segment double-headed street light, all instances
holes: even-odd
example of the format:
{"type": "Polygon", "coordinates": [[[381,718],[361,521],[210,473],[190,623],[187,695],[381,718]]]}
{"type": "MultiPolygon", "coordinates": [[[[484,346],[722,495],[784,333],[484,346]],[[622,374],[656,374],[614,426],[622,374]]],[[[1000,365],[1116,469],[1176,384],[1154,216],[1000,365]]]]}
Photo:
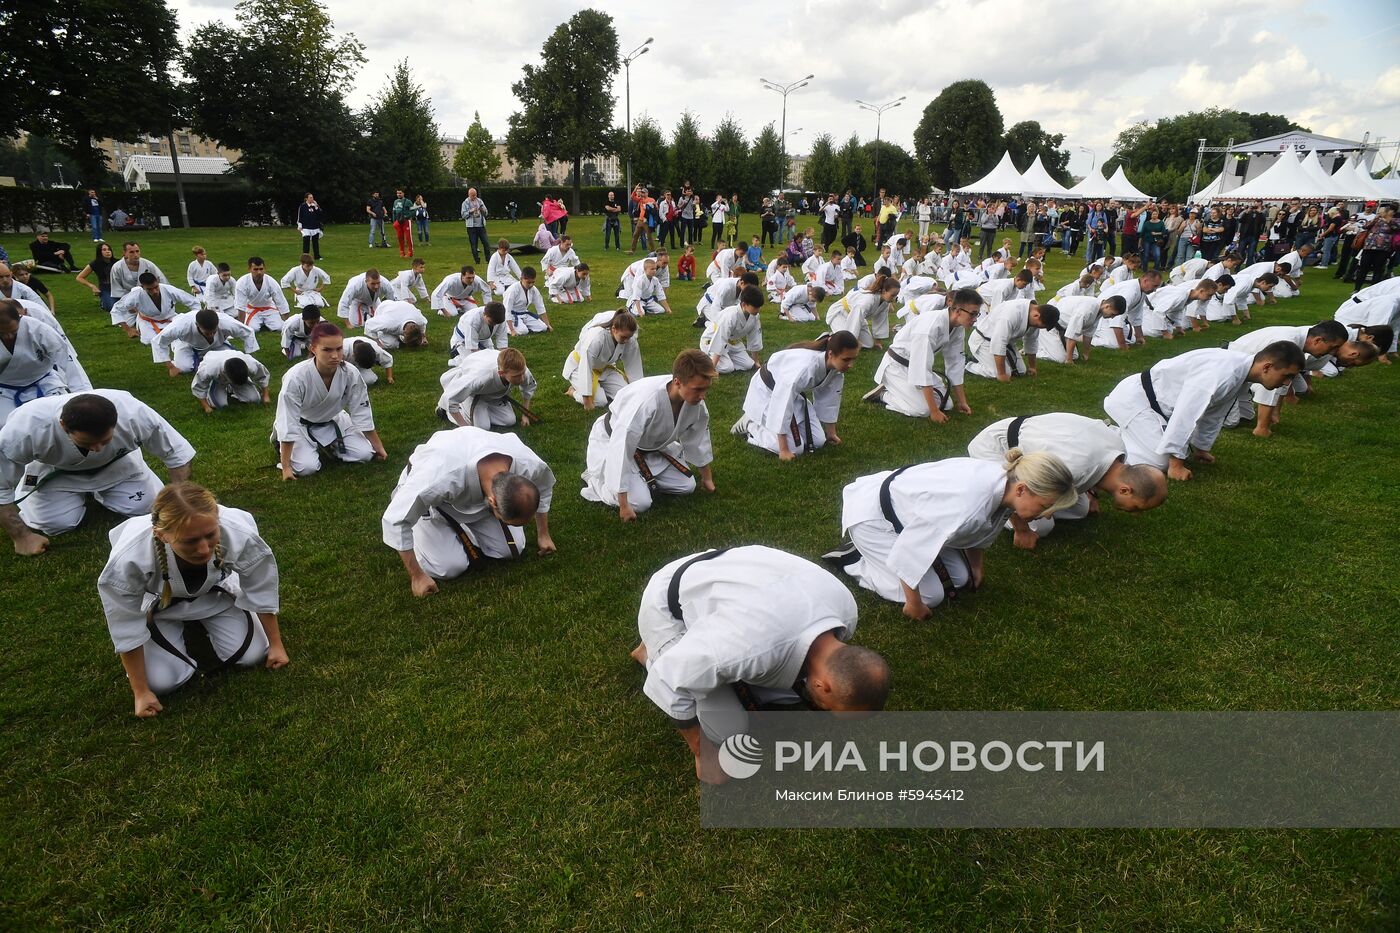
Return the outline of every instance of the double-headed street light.
{"type": "Polygon", "coordinates": [[[785,129],[786,107],[787,96],[792,92],[806,86],[815,75],[810,74],[787,85],[779,84],[764,78],[759,78],[761,86],[778,93],[782,96],[782,111],[780,131],[780,138],[783,160],[783,177],[779,179],[778,189],[781,190],[786,179],[786,139],[789,135],[785,129]]]}
{"type": "Polygon", "coordinates": [[[855,101],[861,109],[867,110],[877,114],[877,126],[876,145],[874,165],[874,194],[878,196],[879,187],[878,182],[878,172],[879,166],[881,119],[884,112],[899,106],[906,99],[907,94],[884,104],[872,104],[858,99],[855,101]]]}
{"type": "Polygon", "coordinates": [[[626,130],[628,137],[628,152],[626,160],[626,196],[629,200],[629,219],[631,214],[630,203],[632,192],[630,152],[631,148],[630,107],[630,64],[648,52],[650,44],[655,40],[649,36],[644,42],[622,59],[625,71],[625,92],[626,130]]]}

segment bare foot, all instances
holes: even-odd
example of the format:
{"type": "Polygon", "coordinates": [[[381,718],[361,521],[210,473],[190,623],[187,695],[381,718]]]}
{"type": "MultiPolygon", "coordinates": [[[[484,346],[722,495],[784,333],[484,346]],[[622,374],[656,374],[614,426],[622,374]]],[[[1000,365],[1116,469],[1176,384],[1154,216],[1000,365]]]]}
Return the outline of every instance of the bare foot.
{"type": "Polygon", "coordinates": [[[647,661],[648,655],[646,647],[644,643],[639,643],[630,653],[630,657],[640,665],[645,666],[647,661]]]}
{"type": "Polygon", "coordinates": [[[1262,437],[1267,437],[1271,436],[1273,432],[1267,426],[1257,426],[1252,432],[1255,436],[1262,437]]]}

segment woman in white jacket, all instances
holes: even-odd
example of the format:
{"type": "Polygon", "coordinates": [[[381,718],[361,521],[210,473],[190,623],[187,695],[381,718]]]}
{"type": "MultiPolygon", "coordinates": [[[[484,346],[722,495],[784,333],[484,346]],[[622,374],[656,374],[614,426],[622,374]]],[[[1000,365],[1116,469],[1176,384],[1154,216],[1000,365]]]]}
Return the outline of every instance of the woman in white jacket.
{"type": "Polygon", "coordinates": [[[607,407],[610,400],[630,382],[641,378],[643,374],[640,350],[636,335],[638,327],[636,317],[628,311],[605,311],[594,316],[582,329],[576,345],[567,358],[562,374],[571,385],[566,392],[588,410],[607,407]]]}

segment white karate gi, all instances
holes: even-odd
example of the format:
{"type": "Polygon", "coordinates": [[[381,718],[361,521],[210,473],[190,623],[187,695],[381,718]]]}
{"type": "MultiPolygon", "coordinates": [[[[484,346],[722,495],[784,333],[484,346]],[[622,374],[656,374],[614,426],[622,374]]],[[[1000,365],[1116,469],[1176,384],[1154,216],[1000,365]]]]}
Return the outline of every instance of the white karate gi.
{"type": "MultiPolygon", "coordinates": [[[[617,294],[617,298],[627,298],[632,281],[645,275],[644,265],[648,258],[633,261],[624,271],[620,279],[620,284],[617,294]]],[[[654,271],[656,279],[660,280],[662,291],[668,290],[671,286],[669,261],[665,266],[658,263],[654,271]]]]}
{"type": "Polygon", "coordinates": [[[915,308],[908,321],[898,332],[876,369],[873,382],[885,388],[882,400],[889,409],[911,417],[929,417],[931,413],[922,390],[930,387],[941,411],[952,409],[952,397],[944,380],[933,369],[935,357],[942,355],[949,384],[956,387],[963,384],[965,365],[963,346],[965,328],[951,325],[947,307],[932,307],[931,299],[943,296],[925,296],[916,300],[915,308]],[[916,307],[920,301],[928,304],[923,310],[916,307]]]}
{"type": "Polygon", "coordinates": [[[1062,299],[1071,297],[1092,296],[1095,292],[1095,288],[1092,282],[1087,286],[1081,286],[1078,277],[1063,286],[1055,293],[1055,299],[1062,299]]]}
{"type": "Polygon", "coordinates": [[[1200,304],[1189,300],[1190,292],[1198,285],[1200,280],[1192,280],[1179,285],[1162,285],[1149,295],[1144,296],[1143,327],[1145,337],[1157,337],[1185,329],[1185,310],[1188,303],[1200,304]]]}
{"type": "Polygon", "coordinates": [[[604,311],[593,316],[582,328],[575,346],[566,359],[562,374],[572,387],[574,400],[582,405],[584,397],[592,397],[596,408],[605,408],[629,383],[642,379],[643,372],[638,335],[634,333],[629,340],[619,343],[613,338],[609,324],[615,315],[616,311],[604,311]]]}
{"type": "MultiPolygon", "coordinates": [[[[1201,278],[1217,282],[1222,275],[1229,274],[1223,262],[1215,262],[1209,266],[1201,276],[1201,278]]],[[[1185,284],[1185,279],[1181,283],[1173,282],[1171,284],[1185,284]]]]}
{"type": "MultiPolygon", "coordinates": [[[[572,246],[566,251],[561,249],[560,245],[556,244],[548,249],[543,256],[541,263],[546,281],[558,268],[578,266],[580,260],[572,246]]],[[[553,293],[550,298],[553,300],[553,293]]]]}
{"type": "Polygon", "coordinates": [[[201,296],[207,281],[212,278],[216,278],[218,274],[217,267],[206,259],[202,262],[195,260],[190,262],[187,267],[187,282],[191,293],[196,296],[201,296]]]}
{"type": "Polygon", "coordinates": [[[71,395],[50,396],[30,402],[13,411],[0,432],[0,506],[18,502],[22,518],[29,527],[47,536],[62,533],[77,527],[84,518],[88,494],[109,510],[128,516],[148,513],[155,495],[164,485],[144,462],[143,450],[162,460],[170,470],[192,462],[196,450],[158,413],[125,391],[98,388],[81,394],[103,395],[117,407],[118,419],[111,441],[98,451],[80,450],[60,425],[61,410],[71,395]]]}
{"type": "Polygon", "coordinates": [[[56,365],[70,393],[90,390],[93,386],[59,320],[44,303],[21,300],[24,311],[24,316],[46,325],[60,336],[65,346],[65,351],[59,358],[56,365]]]}
{"type": "Polygon", "coordinates": [[[1391,276],[1391,277],[1366,287],[1355,293],[1343,302],[1343,308],[1348,302],[1355,303],[1378,297],[1400,295],[1400,276],[1391,276]]]}
{"type": "Polygon", "coordinates": [[[878,294],[859,288],[842,296],[828,306],[825,319],[827,325],[832,331],[845,330],[857,336],[863,350],[873,347],[876,341],[885,339],[889,336],[888,319],[889,304],[878,294]]]}
{"type": "Polygon", "coordinates": [[[196,371],[192,382],[191,391],[195,398],[205,400],[215,409],[221,409],[227,406],[230,400],[251,404],[261,404],[262,392],[270,385],[270,373],[264,365],[248,354],[231,349],[212,350],[205,354],[196,371]],[[247,363],[249,378],[245,384],[235,386],[224,373],[224,367],[228,361],[237,358],[247,363]]]}
{"type": "Polygon", "coordinates": [[[686,495],[693,493],[697,484],[690,469],[708,466],[713,459],[706,403],[682,404],[678,415],[673,415],[667,388],[673,377],[659,374],[632,382],[614,397],[609,411],[594,422],[589,437],[581,496],[617,508],[620,494],[626,492],[630,506],[638,515],[652,506],[653,494],[686,495]],[[652,475],[653,486],[644,479],[636,460],[639,454],[652,475]],[[683,472],[677,465],[688,466],[683,472]]]}
{"type": "Polygon", "coordinates": [[[1129,464],[1147,463],[1166,470],[1171,457],[1187,460],[1190,446],[1202,451],[1210,451],[1247,378],[1254,357],[1233,350],[1208,348],[1190,351],[1155,363],[1148,372],[1161,412],[1152,409],[1145,391],[1141,372],[1124,378],[1105,399],[1104,410],[1120,428],[1129,464]]]}
{"type": "Polygon", "coordinates": [[[421,273],[410,269],[401,271],[389,282],[385,290],[384,300],[395,299],[412,304],[419,300],[429,299],[430,294],[425,282],[421,273]]]}
{"type": "MultiPolygon", "coordinates": [[[[1173,268],[1169,274],[1169,283],[1178,285],[1188,279],[1194,279],[1206,276],[1211,266],[1210,262],[1201,257],[1195,257],[1173,268]]],[[[1218,278],[1218,274],[1211,277],[1218,278]]]]}
{"type": "MultiPolygon", "coordinates": [[[[1334,314],[1334,319],[1352,328],[1363,326],[1389,326],[1396,337],[1389,348],[1378,348],[1385,352],[1395,353],[1400,339],[1400,290],[1393,292],[1378,292],[1360,300],[1352,300],[1344,301],[1334,314]]],[[[1371,289],[1363,289],[1358,295],[1366,294],[1371,289]]],[[[1396,276],[1394,281],[1400,281],[1400,276],[1396,276]]]]}
{"type": "Polygon", "coordinates": [[[453,317],[483,306],[490,300],[491,294],[490,288],[482,278],[474,276],[470,285],[464,284],[460,273],[452,273],[445,277],[432,293],[429,306],[445,316],[453,317]]]}
{"type": "Polygon", "coordinates": [[[69,390],[60,365],[68,354],[68,345],[59,333],[29,314],[19,316],[14,348],[10,351],[0,342],[0,429],[17,408],[29,402],[52,395],[65,395],[69,390]]]}
{"type": "MultiPolygon", "coordinates": [[[[457,424],[455,416],[461,416],[470,424],[483,429],[514,426],[518,419],[510,398],[513,387],[500,376],[499,363],[500,350],[484,349],[465,357],[459,365],[450,367],[439,377],[442,390],[436,408],[457,424]]],[[[536,379],[527,367],[520,391],[523,406],[528,408],[538,388],[536,379]]]]}
{"type": "Polygon", "coordinates": [[[800,268],[804,279],[813,284],[821,284],[820,280],[818,276],[818,271],[825,262],[822,256],[814,254],[803,261],[800,268]]]}
{"type": "Polygon", "coordinates": [[[548,326],[541,317],[547,313],[543,298],[538,288],[532,285],[527,291],[522,282],[515,282],[507,288],[502,298],[507,314],[518,336],[523,336],[530,333],[540,333],[548,330],[548,326]]]}
{"type": "Polygon", "coordinates": [[[704,318],[709,324],[713,323],[722,309],[737,304],[741,284],[739,278],[726,278],[712,284],[707,287],[696,305],[697,316],[704,318]]]}
{"type": "Polygon", "coordinates": [[[843,569],[863,587],[888,600],[904,604],[903,583],[918,592],[923,603],[931,608],[943,602],[946,592],[934,562],[940,562],[954,587],[965,587],[973,577],[962,549],[990,547],[1011,513],[1002,503],[1008,477],[1002,465],[969,458],[953,458],[910,466],[888,484],[889,514],[883,509],[881,492],[894,470],[863,476],[844,487],[841,524],[861,556],[843,569]],[[893,518],[903,526],[897,531],[893,518]]]}
{"type": "Polygon", "coordinates": [[[285,357],[290,361],[294,361],[302,356],[309,347],[309,331],[303,318],[299,315],[293,315],[286,320],[280,334],[280,347],[285,357]]]}
{"type": "Polygon", "coordinates": [[[819,285],[825,289],[829,297],[835,297],[841,295],[845,289],[845,280],[841,269],[839,260],[828,260],[817,268],[815,284],[819,285]]]}
{"type": "Polygon", "coordinates": [[[285,317],[289,312],[289,308],[278,282],[265,273],[260,284],[254,282],[252,273],[246,273],[238,279],[235,291],[235,310],[244,323],[255,331],[262,329],[279,332],[283,326],[285,317]]]}
{"type": "Polygon", "coordinates": [[[113,306],[112,317],[139,329],[141,343],[151,346],[153,361],[160,363],[169,361],[169,350],[157,341],[157,335],[176,318],[178,305],[191,310],[199,309],[199,303],[194,297],[169,285],[161,285],[159,301],[154,300],[141,286],[131,290],[113,306]]]}
{"type": "Polygon", "coordinates": [[[503,294],[512,285],[516,283],[521,274],[521,268],[514,257],[508,253],[504,257],[498,250],[491,255],[488,264],[486,277],[492,291],[503,294]]]}
{"type": "Polygon", "coordinates": [[[563,266],[556,268],[548,277],[547,282],[551,300],[557,303],[570,304],[583,302],[591,300],[591,274],[580,276],[576,268],[572,266],[563,266]]]}
{"type": "Polygon", "coordinates": [[[734,688],[741,683],[762,702],[797,701],[794,689],[813,643],[825,632],[833,631],[838,639],[849,640],[857,626],[857,606],[850,592],[838,578],[812,562],[770,547],[753,545],[732,548],[713,558],[687,564],[695,554],[676,559],[655,572],[644,589],[638,613],[638,630],[647,651],[645,694],[676,723],[687,726],[696,722],[710,742],[717,744],[746,730],[747,713],[734,688]],[[668,595],[678,573],[677,614],[673,614],[668,595]]]}
{"type": "Polygon", "coordinates": [[[486,319],[484,308],[467,305],[469,309],[454,326],[450,341],[449,365],[461,366],[472,353],[490,348],[505,349],[508,345],[509,332],[507,323],[504,319],[499,325],[493,325],[486,319]]]}
{"type": "Polygon", "coordinates": [[[771,301],[776,304],[780,304],[786,296],[788,291],[797,287],[797,282],[790,272],[790,266],[783,267],[781,271],[777,271],[776,262],[770,266],[765,279],[765,288],[771,301]]]}
{"type": "Polygon", "coordinates": [[[387,369],[394,365],[394,357],[373,338],[361,335],[356,335],[346,339],[344,343],[344,360],[368,387],[378,383],[378,375],[374,369],[374,365],[387,369]],[[361,342],[371,347],[375,355],[375,361],[370,367],[362,368],[355,364],[353,351],[361,342]]]}
{"type": "Polygon", "coordinates": [[[748,314],[736,304],[725,308],[717,315],[715,321],[708,323],[701,335],[699,348],[708,355],[720,357],[715,367],[720,375],[754,369],[756,363],[752,354],[761,351],[763,346],[760,314],[748,314]]]}
{"type": "MultiPolygon", "coordinates": [[[[1127,454],[1119,431],[1102,421],[1070,413],[1050,413],[1026,418],[1020,425],[1016,446],[1024,453],[1049,453],[1060,459],[1071,472],[1079,497],[1075,504],[1050,516],[1033,520],[1028,523],[1033,533],[1043,537],[1053,531],[1057,519],[1078,520],[1088,516],[1090,508],[1089,497],[1111,467],[1127,454]]],[[[968,457],[1003,464],[1010,445],[1008,435],[1013,418],[1006,418],[987,426],[968,445],[968,457]]]]}
{"type": "Polygon", "coordinates": [[[992,279],[978,287],[977,292],[983,299],[984,303],[983,314],[989,312],[1005,301],[1015,299],[1034,299],[1034,293],[1033,282],[1022,288],[1018,287],[1012,278],[992,279]]]}
{"type": "Polygon", "coordinates": [[[639,318],[647,314],[663,314],[667,309],[660,303],[666,300],[666,293],[659,276],[648,277],[644,274],[633,277],[629,282],[624,297],[627,309],[639,318]]]}
{"type": "Polygon", "coordinates": [[[158,695],[168,693],[188,681],[197,670],[186,650],[185,623],[201,623],[219,659],[247,669],[266,662],[269,641],[258,615],[279,613],[279,572],[273,552],[261,536],[251,513],[222,505],[218,507],[221,557],[208,563],[201,584],[188,588],[172,548],[155,540],[150,514],[129,518],[110,531],[111,552],[96,584],[116,653],[123,654],[141,648],[148,688],[158,695]],[[156,548],[164,548],[172,601],[163,610],[159,604],[165,584],[156,548]],[[161,636],[153,639],[147,623],[149,612],[161,636]]]}
{"type": "Polygon", "coordinates": [[[1128,341],[1132,343],[1136,338],[1136,329],[1143,326],[1146,300],[1150,293],[1144,291],[1140,280],[1131,278],[1124,281],[1106,285],[1100,289],[1099,296],[1101,300],[1114,296],[1122,296],[1126,305],[1126,311],[1122,317],[1132,328],[1133,337],[1128,341]]]}
{"type": "Polygon", "coordinates": [[[814,304],[808,293],[807,286],[803,284],[794,286],[787,292],[780,305],[780,319],[796,322],[809,322],[817,320],[814,304]]]}
{"type": "Polygon", "coordinates": [[[274,437],[278,443],[292,443],[291,464],[294,474],[300,477],[314,474],[321,469],[320,448],[343,462],[368,462],[375,451],[365,434],[376,429],[365,381],[349,361],[341,361],[328,388],[316,368],[314,360],[308,359],[295,364],[283,374],[279,390],[274,425],[274,437]]]}
{"type": "Polygon", "coordinates": [[[1014,343],[1024,337],[1024,355],[1037,355],[1040,329],[1029,325],[1030,300],[1026,299],[1012,299],[1003,302],[990,312],[984,312],[969,337],[967,352],[970,359],[965,371],[986,378],[996,379],[997,375],[994,356],[1004,356],[1007,373],[1017,375],[1026,372],[1021,350],[1014,343]]]}
{"type": "Polygon", "coordinates": [[[324,308],[328,306],[326,298],[319,289],[331,284],[332,280],[329,274],[315,264],[310,271],[305,271],[299,263],[284,274],[279,283],[282,288],[291,288],[299,307],[313,306],[324,308]]]}
{"type": "MultiPolygon", "coordinates": [[[[1301,287],[1301,280],[1304,270],[1303,260],[1296,249],[1281,257],[1277,262],[1280,264],[1287,263],[1290,268],[1288,276],[1299,281],[1299,287],[1301,287]]],[[[1295,297],[1298,293],[1281,274],[1279,282],[1274,288],[1272,293],[1275,298],[1280,299],[1295,297]]]]}
{"type": "Polygon", "coordinates": [[[555,478],[549,467],[514,434],[489,432],[478,427],[465,426],[438,432],[414,450],[398,480],[381,523],[384,544],[398,552],[412,550],[424,572],[435,579],[452,579],[468,571],[472,561],[457,529],[464,533],[483,557],[502,559],[520,558],[526,546],[523,528],[504,524],[493,511],[482,487],[478,467],[481,460],[492,455],[507,455],[511,460],[510,471],[534,482],[539,494],[538,513],[549,514],[555,478]]]}
{"type": "Polygon", "coordinates": [[[383,301],[377,309],[374,316],[365,322],[364,333],[388,350],[400,348],[403,329],[408,324],[413,323],[418,324],[425,334],[428,326],[427,318],[412,304],[407,301],[394,299],[383,301]]]}
{"type": "Polygon", "coordinates": [[[379,287],[371,291],[366,284],[366,274],[362,273],[351,278],[347,283],[338,304],[337,315],[346,321],[346,326],[351,328],[362,327],[366,321],[374,315],[381,301],[392,298],[393,294],[387,294],[383,278],[379,280],[379,287]]]}
{"type": "Polygon", "coordinates": [[[32,302],[48,306],[44,300],[36,291],[26,284],[13,279],[8,294],[0,290],[0,298],[7,298],[24,302],[32,302]]]}
{"type": "MultiPolygon", "coordinates": [[[[1251,358],[1271,344],[1277,342],[1289,342],[1303,350],[1310,325],[1296,326],[1280,325],[1260,328],[1245,334],[1230,342],[1228,349],[1245,354],[1251,358]]],[[[1252,420],[1256,414],[1255,404],[1277,407],[1289,391],[1290,383],[1271,390],[1258,383],[1247,383],[1240,390],[1236,404],[1226,416],[1225,426],[1233,427],[1242,421],[1252,420]]],[[[1317,371],[1333,360],[1330,353],[1317,358],[1306,352],[1304,371],[1317,371]]],[[[1306,384],[1301,374],[1295,376],[1291,385],[1306,392],[1306,384]]]]}
{"type": "MultiPolygon", "coordinates": [[[[1060,313],[1058,326],[1044,334],[1044,339],[1038,341],[1038,359],[1058,363],[1065,363],[1067,359],[1065,345],[1067,341],[1091,340],[1100,322],[1102,299],[1087,294],[1060,298],[1055,304],[1060,313]]],[[[1079,350],[1077,346],[1073,350],[1075,358],[1079,358],[1079,350]]]]}
{"type": "Polygon", "coordinates": [[[741,258],[736,257],[735,249],[726,247],[720,249],[707,268],[706,277],[712,284],[722,279],[734,277],[741,273],[746,267],[746,262],[741,258]]]}
{"type": "Polygon", "coordinates": [[[236,307],[236,297],[237,279],[231,276],[225,280],[221,275],[217,275],[207,280],[201,297],[203,306],[223,314],[234,315],[236,307]]]}
{"type": "Polygon", "coordinates": [[[858,267],[854,258],[848,255],[842,258],[840,264],[844,281],[851,281],[858,278],[858,267]]]}
{"type": "Polygon", "coordinates": [[[158,334],[156,342],[164,353],[182,373],[193,373],[204,354],[216,350],[230,349],[235,340],[241,340],[245,353],[256,353],[259,349],[255,333],[251,328],[228,315],[220,313],[218,326],[213,339],[206,338],[200,331],[196,319],[198,312],[186,312],[179,315],[158,334]]]}
{"type": "Polygon", "coordinates": [[[741,422],[749,443],[775,454],[779,452],[778,434],[787,434],[789,450],[795,455],[822,448],[826,442],[824,424],[835,424],[838,420],[845,375],[826,366],[825,353],[819,350],[795,348],[775,352],[751,378],[746,394],[741,422]]]}
{"type": "MultiPolygon", "coordinates": [[[[152,272],[161,284],[169,285],[169,281],[160,269],[150,260],[143,258],[138,259],[138,266],[134,271],[128,267],[124,258],[119,256],[109,272],[109,284],[111,295],[114,301],[119,301],[131,290],[139,288],[139,276],[146,272],[152,272]]],[[[120,319],[113,317],[114,323],[120,323],[120,319]]]]}

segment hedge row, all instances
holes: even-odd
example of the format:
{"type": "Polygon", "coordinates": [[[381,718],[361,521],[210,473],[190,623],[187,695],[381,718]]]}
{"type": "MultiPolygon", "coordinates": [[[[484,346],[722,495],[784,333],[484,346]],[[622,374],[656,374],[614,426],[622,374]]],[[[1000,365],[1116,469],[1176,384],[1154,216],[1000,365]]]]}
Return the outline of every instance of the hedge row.
{"type": "MultiPolygon", "coordinates": [[[[192,226],[209,227],[291,224],[295,222],[295,203],[276,204],[271,196],[260,196],[256,188],[242,184],[186,187],[186,204],[192,226]]],[[[45,227],[61,230],[84,230],[87,226],[84,191],[0,187],[0,230],[13,231],[45,227]]],[[[154,224],[162,216],[168,216],[173,226],[180,226],[180,208],[173,188],[136,192],[114,190],[98,192],[107,213],[119,207],[154,224]]],[[[573,195],[569,187],[491,186],[478,189],[492,218],[505,218],[509,202],[515,201],[522,219],[538,216],[538,205],[545,196],[560,198],[569,206],[573,195]]],[[[422,193],[434,221],[460,220],[460,206],[466,195],[465,188],[440,188],[409,192],[409,197],[422,193]]],[[[622,190],[598,186],[580,189],[580,213],[600,215],[608,190],[614,190],[622,200],[622,190]]],[[[363,204],[321,204],[330,222],[363,222],[363,204]]],[[[391,203],[394,192],[380,192],[391,203]]]]}

